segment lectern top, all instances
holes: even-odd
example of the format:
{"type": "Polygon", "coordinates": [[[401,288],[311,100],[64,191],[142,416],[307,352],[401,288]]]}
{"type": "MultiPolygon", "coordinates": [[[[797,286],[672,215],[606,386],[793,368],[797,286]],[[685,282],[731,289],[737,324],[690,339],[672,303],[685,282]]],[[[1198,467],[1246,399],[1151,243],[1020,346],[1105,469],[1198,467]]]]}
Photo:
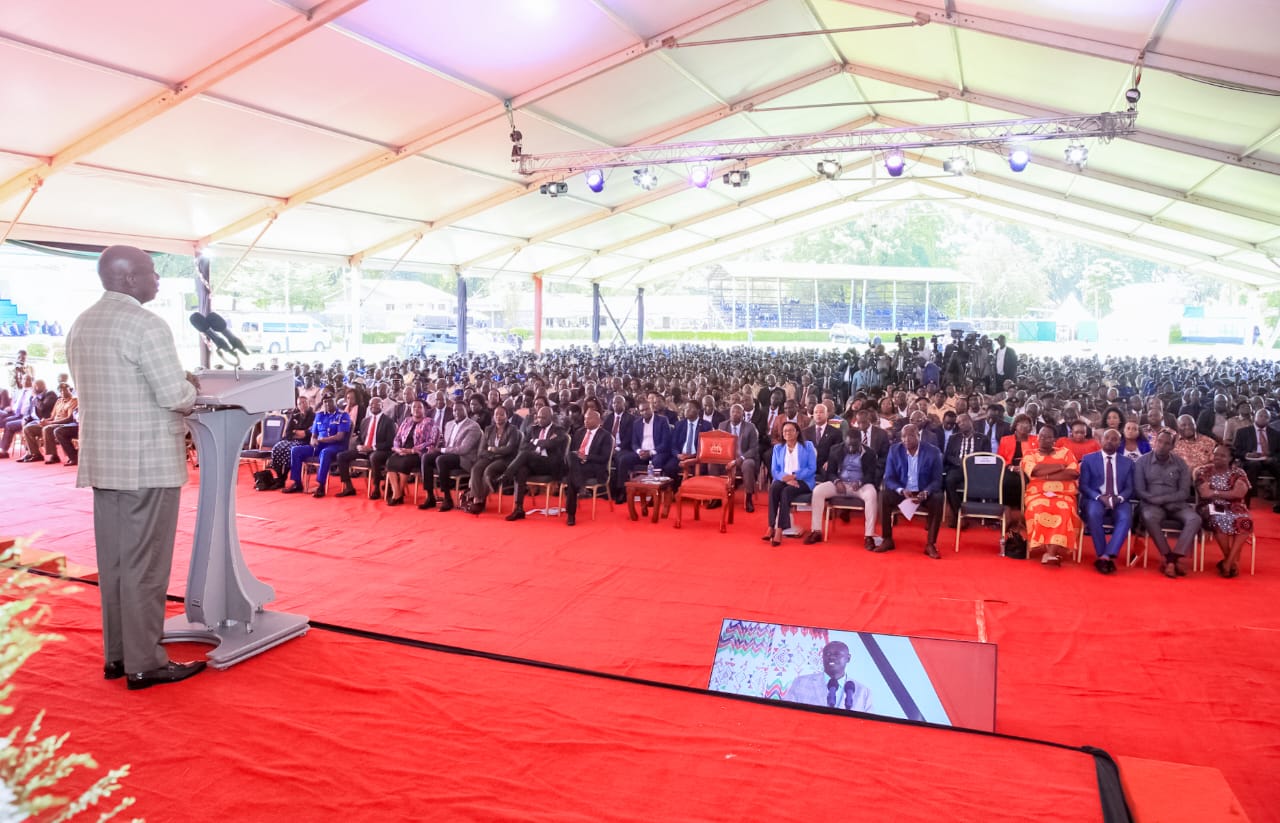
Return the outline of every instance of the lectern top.
{"type": "Polygon", "coordinates": [[[292,371],[246,370],[229,370],[204,370],[196,373],[201,385],[196,400],[197,405],[240,407],[251,414],[291,408],[295,401],[295,385],[292,371]]]}

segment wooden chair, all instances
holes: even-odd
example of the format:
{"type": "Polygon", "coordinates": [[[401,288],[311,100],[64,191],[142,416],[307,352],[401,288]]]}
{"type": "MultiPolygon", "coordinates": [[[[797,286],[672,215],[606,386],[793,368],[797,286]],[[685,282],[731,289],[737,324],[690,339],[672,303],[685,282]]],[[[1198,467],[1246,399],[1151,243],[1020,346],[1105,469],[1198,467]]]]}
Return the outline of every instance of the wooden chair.
{"type": "Polygon", "coordinates": [[[580,492],[590,497],[591,501],[591,519],[595,521],[597,500],[603,495],[607,499],[611,513],[614,509],[614,501],[609,489],[609,482],[613,469],[614,451],[611,447],[606,471],[603,479],[593,478],[581,487],[580,492]]]}
{"type": "Polygon", "coordinates": [[[737,459],[738,438],[729,432],[714,430],[701,433],[698,438],[698,452],[692,464],[692,473],[689,467],[685,467],[681,484],[675,495],[674,504],[676,509],[675,528],[682,528],[683,503],[687,500],[694,503],[694,520],[700,520],[701,505],[718,500],[722,505],[720,528],[721,533],[727,532],[727,524],[734,522],[734,492],[736,472],[728,470],[737,459]],[[726,469],[722,475],[698,474],[699,466],[720,465],[726,469]]]}

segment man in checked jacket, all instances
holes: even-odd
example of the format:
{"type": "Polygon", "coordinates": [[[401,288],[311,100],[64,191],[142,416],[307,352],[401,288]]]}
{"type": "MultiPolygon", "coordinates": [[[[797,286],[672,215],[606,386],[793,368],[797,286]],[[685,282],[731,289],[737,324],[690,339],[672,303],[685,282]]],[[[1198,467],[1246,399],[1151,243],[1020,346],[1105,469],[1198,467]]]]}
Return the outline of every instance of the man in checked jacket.
{"type": "Polygon", "coordinates": [[[161,318],[142,307],[158,293],[159,281],[150,255],[134,247],[114,246],[103,251],[97,268],[106,293],[77,319],[67,336],[66,351],[80,400],[80,448],[77,486],[93,488],[95,535],[102,601],[106,680],[126,676],[129,690],[186,679],[204,669],[204,662],[172,663],[161,643],[181,488],[187,480],[184,414],[190,411],[196,398],[197,380],[182,368],[170,329],[161,318]]]}

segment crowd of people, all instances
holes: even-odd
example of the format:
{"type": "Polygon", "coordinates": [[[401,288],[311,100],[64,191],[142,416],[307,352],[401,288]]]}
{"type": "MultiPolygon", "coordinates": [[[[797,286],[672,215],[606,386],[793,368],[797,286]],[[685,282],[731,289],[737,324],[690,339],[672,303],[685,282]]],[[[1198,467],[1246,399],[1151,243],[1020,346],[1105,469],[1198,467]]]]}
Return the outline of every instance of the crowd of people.
{"type": "Polygon", "coordinates": [[[678,486],[696,461],[700,435],[715,428],[738,436],[737,467],[746,511],[754,511],[759,495],[768,508],[768,541],[777,546],[788,536],[821,541],[825,507],[834,496],[862,500],[865,548],[879,553],[894,550],[895,513],[920,512],[926,529],[925,554],[938,558],[937,536],[945,518],[953,528],[965,493],[962,465],[971,454],[996,453],[1006,467],[1002,499],[1013,527],[1046,565],[1058,565],[1062,549],[1074,550],[1080,528],[1087,527],[1100,574],[1116,572],[1115,558],[1135,525],[1151,536],[1166,576],[1181,577],[1200,529],[1210,532],[1222,552],[1218,573],[1236,576],[1240,553],[1253,528],[1248,506],[1260,481],[1280,476],[1280,429],[1273,428],[1280,374],[1271,360],[1020,357],[999,337],[994,341],[953,340],[944,350],[876,344],[864,351],[656,346],[484,354],[368,363],[293,365],[299,397],[257,488],[302,493],[304,463],[317,462],[315,497],[326,496],[328,474],[337,470],[341,497],[356,495],[352,469],[368,471],[370,496],[397,507],[416,478],[425,491],[419,509],[483,514],[493,492],[513,487],[516,507],[507,520],[522,520],[530,476],[563,481],[568,524],[576,523],[577,499],[591,486],[623,503],[626,479],[650,470],[678,486]],[[807,522],[792,524],[793,502],[811,505],[807,522]],[[990,354],[976,374],[966,348],[990,354]]]}

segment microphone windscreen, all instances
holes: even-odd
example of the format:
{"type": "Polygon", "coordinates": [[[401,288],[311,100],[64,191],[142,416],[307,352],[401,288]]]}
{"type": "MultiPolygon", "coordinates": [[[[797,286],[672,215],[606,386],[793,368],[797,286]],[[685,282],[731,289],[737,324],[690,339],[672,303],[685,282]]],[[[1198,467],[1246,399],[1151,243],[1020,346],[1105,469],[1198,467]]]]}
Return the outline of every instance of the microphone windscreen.
{"type": "Polygon", "coordinates": [[[214,312],[210,312],[207,316],[208,327],[219,332],[225,332],[227,329],[227,324],[224,318],[214,312]]]}
{"type": "Polygon", "coordinates": [[[189,316],[189,321],[192,326],[202,333],[207,333],[210,327],[208,320],[204,315],[198,312],[194,312],[189,316]]]}

